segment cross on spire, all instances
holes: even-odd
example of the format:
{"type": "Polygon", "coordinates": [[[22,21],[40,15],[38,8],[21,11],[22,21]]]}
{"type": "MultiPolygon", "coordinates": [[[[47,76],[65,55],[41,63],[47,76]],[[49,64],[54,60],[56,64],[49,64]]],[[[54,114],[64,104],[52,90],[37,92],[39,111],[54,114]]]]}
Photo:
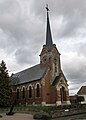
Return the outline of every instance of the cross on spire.
{"type": "Polygon", "coordinates": [[[46,7],[45,7],[48,13],[49,10],[50,11],[48,7],[48,4],[46,4],[46,7]]]}

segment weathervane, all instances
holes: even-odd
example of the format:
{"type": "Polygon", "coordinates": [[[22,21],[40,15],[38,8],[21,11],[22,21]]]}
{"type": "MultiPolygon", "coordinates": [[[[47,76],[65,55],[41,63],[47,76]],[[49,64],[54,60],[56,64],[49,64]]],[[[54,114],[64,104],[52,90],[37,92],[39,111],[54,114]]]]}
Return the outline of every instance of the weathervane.
{"type": "Polygon", "coordinates": [[[48,4],[46,4],[46,7],[45,7],[48,13],[49,10],[50,11],[48,7],[48,4]]]}

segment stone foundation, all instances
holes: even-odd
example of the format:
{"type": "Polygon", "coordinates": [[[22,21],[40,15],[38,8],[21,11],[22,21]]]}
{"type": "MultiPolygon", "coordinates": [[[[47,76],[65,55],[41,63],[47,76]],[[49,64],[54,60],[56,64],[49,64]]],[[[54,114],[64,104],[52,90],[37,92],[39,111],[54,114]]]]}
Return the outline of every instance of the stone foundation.
{"type": "Polygon", "coordinates": [[[57,106],[61,105],[61,101],[56,101],[56,106],[57,106]]]}

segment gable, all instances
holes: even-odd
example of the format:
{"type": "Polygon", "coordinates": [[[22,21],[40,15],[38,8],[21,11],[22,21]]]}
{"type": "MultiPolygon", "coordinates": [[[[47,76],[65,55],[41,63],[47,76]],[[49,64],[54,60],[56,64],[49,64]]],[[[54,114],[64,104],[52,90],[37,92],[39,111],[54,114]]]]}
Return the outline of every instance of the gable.
{"type": "Polygon", "coordinates": [[[79,95],[86,95],[86,86],[82,86],[78,92],[76,93],[79,95]]]}
{"type": "Polygon", "coordinates": [[[52,84],[53,85],[57,85],[58,83],[61,79],[62,77],[65,81],[66,84],[67,82],[67,81],[63,72],[62,73],[62,69],[61,72],[58,77],[57,75],[55,79],[52,84]]]}

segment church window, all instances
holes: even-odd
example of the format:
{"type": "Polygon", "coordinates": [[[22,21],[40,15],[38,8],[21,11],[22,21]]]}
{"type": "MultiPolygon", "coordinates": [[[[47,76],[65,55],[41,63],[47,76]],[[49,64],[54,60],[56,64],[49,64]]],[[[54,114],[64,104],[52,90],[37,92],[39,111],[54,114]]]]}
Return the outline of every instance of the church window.
{"type": "Polygon", "coordinates": [[[46,58],[44,60],[46,63],[46,58]]]}
{"type": "Polygon", "coordinates": [[[36,89],[36,97],[40,97],[40,86],[41,85],[37,84],[36,89]]]}
{"type": "Polygon", "coordinates": [[[17,89],[17,99],[19,99],[19,89],[17,89]]]}
{"type": "Polygon", "coordinates": [[[30,85],[29,88],[29,98],[32,98],[32,89],[30,85]]]}
{"type": "Polygon", "coordinates": [[[54,58],[55,63],[56,62],[56,58],[54,58]]]}
{"type": "Polygon", "coordinates": [[[57,72],[57,67],[55,65],[55,72],[57,72]]]}
{"type": "Polygon", "coordinates": [[[55,61],[55,72],[57,72],[57,66],[55,61]]]}
{"type": "Polygon", "coordinates": [[[23,86],[22,96],[23,100],[25,97],[25,88],[23,86]]]}
{"type": "Polygon", "coordinates": [[[54,58],[55,70],[56,73],[57,71],[57,67],[56,60],[58,59],[54,58]]]}
{"type": "Polygon", "coordinates": [[[43,58],[43,63],[46,63],[47,61],[47,59],[45,55],[43,58]]]}

